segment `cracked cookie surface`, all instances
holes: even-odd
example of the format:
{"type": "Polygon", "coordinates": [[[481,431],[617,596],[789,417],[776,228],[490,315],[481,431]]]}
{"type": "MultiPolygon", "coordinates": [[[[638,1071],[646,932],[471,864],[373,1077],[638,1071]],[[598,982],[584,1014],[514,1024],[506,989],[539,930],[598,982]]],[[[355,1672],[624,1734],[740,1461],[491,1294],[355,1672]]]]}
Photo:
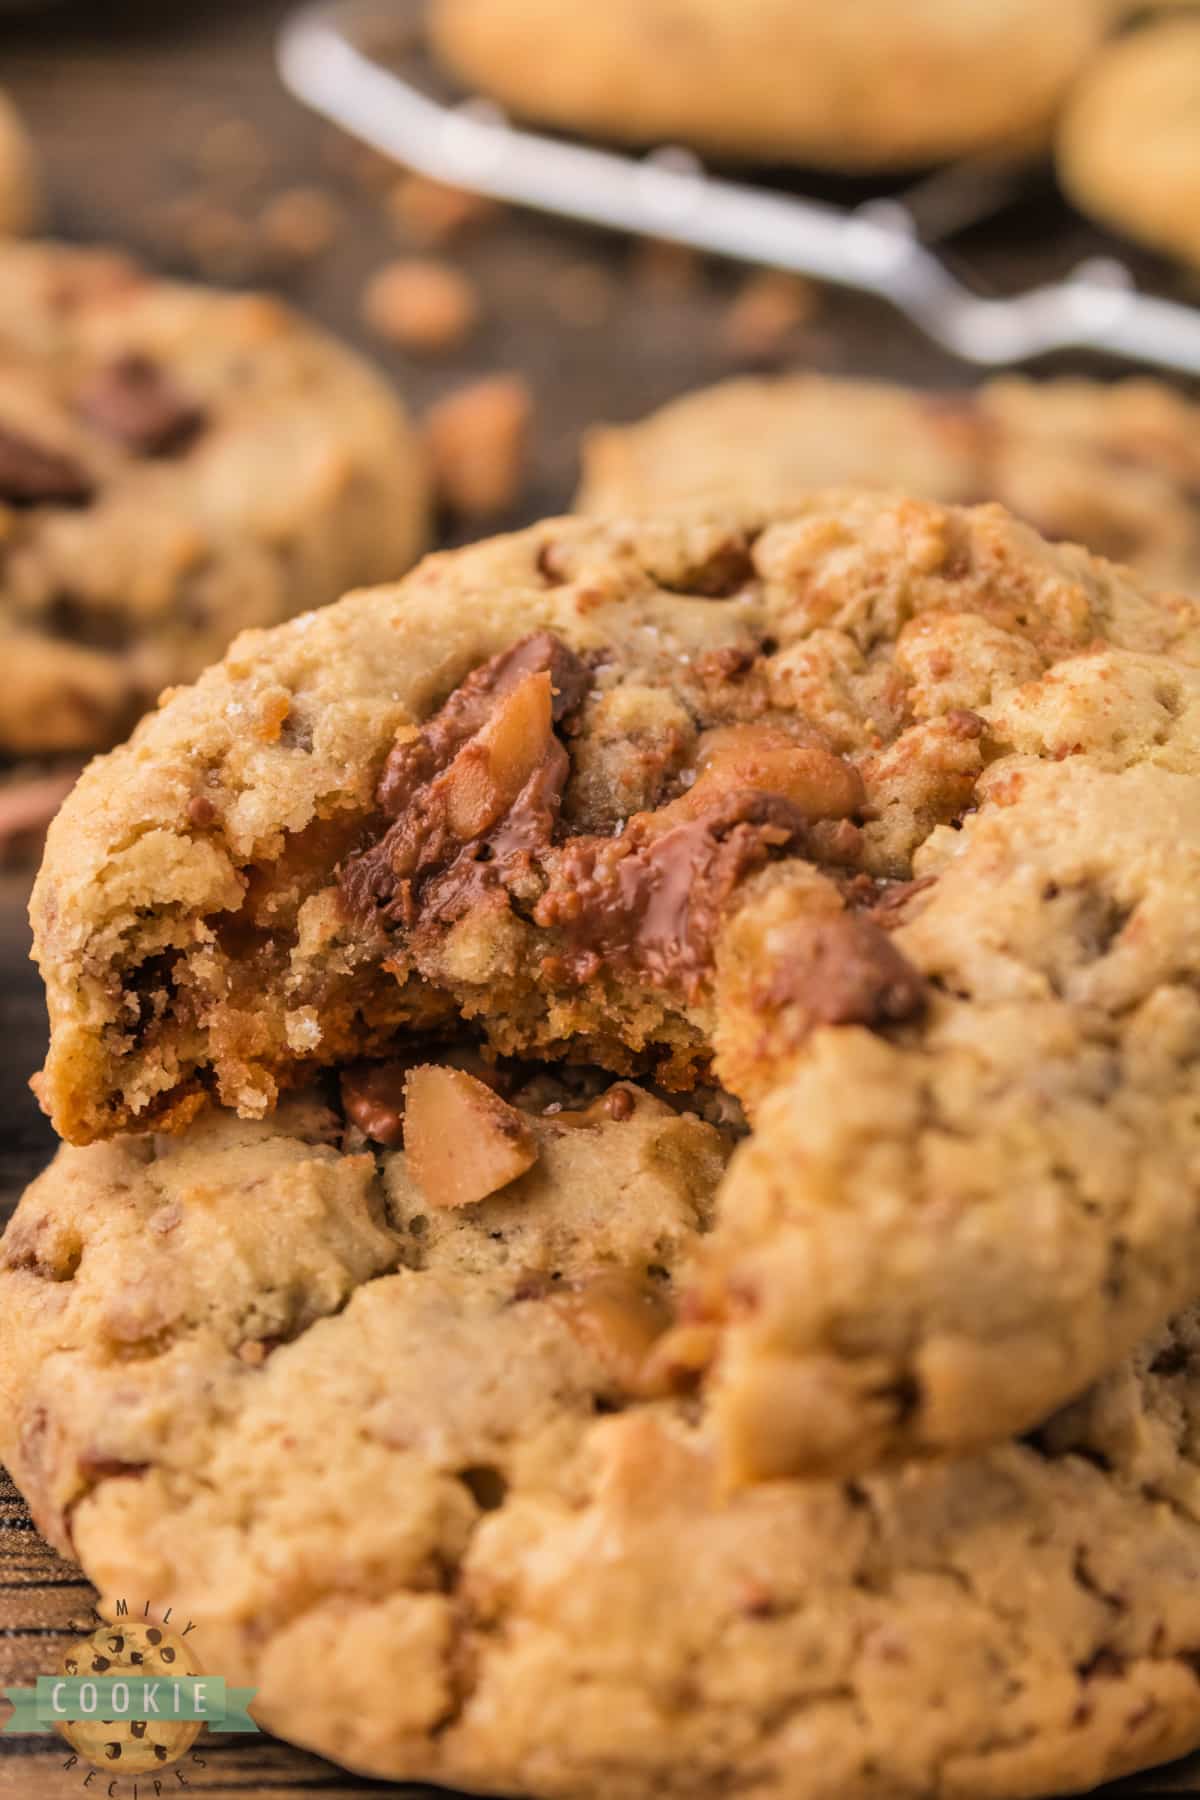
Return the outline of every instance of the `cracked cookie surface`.
{"type": "Polygon", "coordinates": [[[416,435],[387,386],[358,358],[267,296],[226,294],[154,278],[116,254],[44,244],[0,244],[0,640],[9,677],[0,700],[0,750],[25,755],[104,748],[120,737],[169,682],[193,679],[247,625],[267,625],[338,597],[349,585],[399,575],[424,545],[427,483],[416,435]]]}
{"type": "Polygon", "coordinates": [[[965,8],[951,0],[930,0],[898,10],[887,0],[863,0],[839,13],[805,0],[743,0],[733,9],[723,0],[611,0],[603,8],[567,9],[552,0],[436,0],[429,23],[434,49],[459,80],[490,95],[515,112],[562,129],[640,143],[681,143],[720,154],[858,170],[907,167],[1045,135],[1061,94],[1112,21],[1103,0],[1065,0],[1050,13],[1033,0],[1012,0],[965,8]]]}
{"type": "Polygon", "coordinates": [[[753,1133],[731,1163],[688,1301],[711,1346],[705,1378],[729,1479],[867,1467],[896,1455],[956,1452],[1025,1430],[1104,1371],[1197,1291],[1197,902],[1200,886],[1200,609],[1074,549],[1050,547],[1002,513],[859,495],[817,496],[765,522],[727,511],[641,523],[564,521],[429,561],[399,588],[367,593],[269,635],[252,635],[85,777],[52,833],[32,909],[54,1033],[40,1092],[62,1134],[81,1141],[195,1118],[213,1099],[253,1117],[318,1067],[392,1055],[408,1039],[455,1035],[463,1020],[500,1057],[592,1063],[680,1094],[716,1079],[748,1114],[753,1133]]]}
{"type": "Polygon", "coordinates": [[[954,503],[999,502],[1051,540],[1078,542],[1166,587],[1200,592],[1200,454],[1196,451],[1199,419],[1195,405],[1165,384],[1143,378],[1104,383],[1068,378],[1037,382],[1006,376],[960,392],[926,392],[885,383],[801,375],[737,378],[681,397],[632,425],[594,427],[585,438],[579,510],[617,516],[685,504],[784,504],[809,490],[847,482],[954,503]]]}
{"type": "Polygon", "coordinates": [[[262,1725],[371,1774],[537,1796],[725,1795],[733,1782],[784,1800],[977,1799],[1069,1792],[1187,1751],[1200,1739],[1200,1325],[1182,1316],[1032,1437],[949,1465],[918,1465],[849,1482],[778,1480],[728,1496],[704,1395],[647,1390],[645,1349],[688,1331],[668,1323],[707,1239],[727,1144],[717,1129],[624,1082],[582,1108],[543,1075],[505,1102],[521,1112],[536,1161],[514,1184],[464,1208],[421,1186],[401,1149],[368,1150],[356,1124],[366,1078],[351,1072],[345,1118],[314,1095],[289,1098],[269,1123],[210,1113],[181,1136],[68,1148],[27,1194],[0,1245],[0,1449],[50,1539],[80,1560],[110,1604],[130,1590],[190,1617],[203,1664],[256,1691],[262,1725]],[[639,1296],[649,1288],[663,1317],[647,1330],[639,1296]]]}

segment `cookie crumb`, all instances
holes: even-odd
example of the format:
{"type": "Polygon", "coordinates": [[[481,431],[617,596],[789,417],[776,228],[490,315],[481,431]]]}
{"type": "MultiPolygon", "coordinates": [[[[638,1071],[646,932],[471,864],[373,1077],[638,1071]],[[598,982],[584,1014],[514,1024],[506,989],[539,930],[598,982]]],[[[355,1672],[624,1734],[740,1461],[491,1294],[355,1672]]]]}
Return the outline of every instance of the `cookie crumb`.
{"type": "Polygon", "coordinates": [[[387,195],[387,208],[394,221],[416,243],[425,247],[439,247],[456,239],[472,227],[495,215],[499,210],[495,202],[481,195],[439,182],[410,170],[396,181],[387,195]]]}
{"type": "Polygon", "coordinates": [[[293,1010],[285,1014],[284,1022],[285,1034],[290,1048],[299,1053],[315,1051],[320,1045],[324,1034],[316,1006],[307,1005],[293,1010]]]}
{"type": "Polygon", "coordinates": [[[249,185],[261,179],[270,165],[270,153],[263,137],[249,120],[234,115],[215,122],[205,131],[195,149],[193,159],[195,166],[209,177],[242,185],[249,185]]]}
{"type": "Polygon", "coordinates": [[[260,216],[259,227],[266,248],[286,262],[301,263],[315,260],[330,248],[340,230],[341,218],[336,202],[324,189],[314,186],[296,186],[282,191],[266,204],[260,216]]]}
{"type": "Polygon", "coordinates": [[[765,271],[750,275],[743,284],[725,316],[721,331],[723,348],[738,359],[755,360],[779,354],[792,332],[812,321],[819,307],[819,291],[813,283],[802,278],[775,271],[765,271]]]}
{"type": "Polygon", "coordinates": [[[476,292],[464,275],[446,263],[431,259],[397,259],[378,270],[365,287],[361,309],[364,322],[376,335],[409,350],[434,353],[460,345],[475,326],[480,311],[476,292]]]}
{"type": "Polygon", "coordinates": [[[469,385],[448,395],[429,410],[425,420],[425,435],[439,496],[452,511],[468,517],[486,517],[507,511],[517,500],[524,471],[533,409],[532,395],[526,382],[518,376],[495,376],[469,385]]]}

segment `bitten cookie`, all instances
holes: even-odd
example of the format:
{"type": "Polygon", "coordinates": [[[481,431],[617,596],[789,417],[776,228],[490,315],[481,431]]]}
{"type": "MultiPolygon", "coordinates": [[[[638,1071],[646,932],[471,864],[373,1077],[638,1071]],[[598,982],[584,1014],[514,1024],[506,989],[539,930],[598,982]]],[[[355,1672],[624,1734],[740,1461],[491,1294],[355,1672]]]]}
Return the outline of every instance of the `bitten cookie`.
{"type": "Polygon", "coordinates": [[[1200,264],[1200,17],[1191,11],[1154,20],[1107,45],[1085,72],[1069,98],[1057,134],[1057,167],[1064,190],[1080,209],[1125,235],[1194,265],[1200,264]]]}
{"type": "MultiPolygon", "coordinates": [[[[409,1077],[408,1150],[367,1151],[352,1125],[314,1098],[290,1100],[268,1124],[209,1114],[181,1137],[66,1149],[24,1199],[0,1247],[0,1450],[50,1539],[83,1563],[110,1607],[128,1593],[190,1622],[188,1643],[206,1670],[255,1689],[260,1724],[370,1774],[546,1800],[714,1800],[739,1787],[774,1800],[1009,1800],[1079,1789],[1184,1752],[1200,1741],[1199,1324],[1187,1314],[1031,1438],[966,1460],[841,1483],[783,1480],[728,1496],[704,1399],[662,1393],[662,1374],[688,1357],[688,1332],[668,1323],[709,1223],[724,1146],[715,1128],[623,1083],[583,1107],[519,1092],[501,1101],[530,1163],[504,1191],[460,1205],[416,1154],[431,1128],[409,1077]]],[[[348,1113],[370,1100],[360,1076],[349,1083],[348,1113]]],[[[454,1072],[424,1064],[435,1086],[454,1072]]]]}
{"type": "Polygon", "coordinates": [[[890,0],[860,0],[838,9],[799,0],[612,0],[601,6],[570,6],[559,0],[435,0],[429,23],[435,50],[454,75],[518,113],[560,128],[640,143],[677,141],[719,154],[861,170],[911,166],[1044,137],[1066,87],[1104,34],[1112,15],[1104,0],[1062,0],[1051,9],[1034,0],[991,0],[986,6],[934,0],[898,7],[890,0]]]}
{"type": "Polygon", "coordinates": [[[424,545],[426,478],[415,434],[386,384],[353,355],[266,296],[224,294],[160,280],[112,254],[39,244],[0,246],[0,528],[5,546],[0,588],[0,649],[7,677],[0,689],[0,751],[23,755],[97,748],[117,740],[167,683],[194,678],[244,626],[270,624],[335,598],[351,584],[399,575],[424,545]]]}
{"type": "Polygon", "coordinates": [[[192,1120],[212,1099],[254,1117],[314,1070],[469,1025],[503,1056],[589,1062],[681,1094],[715,1078],[748,1113],[753,1133],[731,1164],[688,1306],[711,1333],[709,1384],[730,1480],[964,1449],[1024,1430],[1114,1362],[1198,1290],[1197,1106],[1200,1047],[1200,606],[1069,547],[1052,547],[996,507],[968,511],[874,495],[831,494],[766,520],[735,511],[634,522],[559,521],[428,561],[408,580],[235,645],[227,659],[140,726],[129,745],[87,771],[52,829],[32,908],[53,1033],[39,1092],[61,1135],[80,1141],[192,1120]]]}
{"type": "Polygon", "coordinates": [[[1129,562],[1154,583],[1200,592],[1200,409],[1164,384],[1139,378],[1106,384],[1077,379],[1034,382],[1008,376],[966,392],[929,393],[883,383],[800,374],[770,378],[739,378],[686,395],[631,426],[597,426],[586,435],[578,507],[588,513],[617,515],[699,502],[709,504],[783,502],[830,483],[853,483],[962,504],[996,499],[1051,539],[1080,542],[1117,562],[1129,562]]]}

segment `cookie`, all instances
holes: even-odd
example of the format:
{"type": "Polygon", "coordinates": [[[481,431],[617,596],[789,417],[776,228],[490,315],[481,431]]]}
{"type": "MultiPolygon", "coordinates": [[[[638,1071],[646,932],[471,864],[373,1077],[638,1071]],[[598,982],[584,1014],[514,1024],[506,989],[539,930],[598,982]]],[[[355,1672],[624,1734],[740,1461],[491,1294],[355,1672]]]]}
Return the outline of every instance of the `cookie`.
{"type": "Polygon", "coordinates": [[[0,246],[0,518],[5,550],[0,586],[0,648],[7,676],[0,697],[0,751],[22,755],[91,749],[115,742],[168,683],[194,678],[244,626],[270,624],[335,598],[350,585],[400,574],[423,545],[426,510],[424,462],[413,430],[385,383],[355,357],[269,297],[220,293],[160,280],[114,255],[46,244],[0,246]]]}
{"type": "Polygon", "coordinates": [[[1038,383],[1008,376],[958,393],[930,393],[882,383],[801,374],[771,378],[739,378],[681,397],[634,425],[594,427],[585,437],[579,507],[586,512],[613,515],[698,502],[713,504],[787,499],[830,483],[854,483],[962,503],[996,499],[1052,540],[1078,541],[1115,561],[1128,562],[1156,584],[1200,592],[1200,409],[1164,384],[1142,378],[1105,383],[1070,378],[1038,383]]]}
{"type": "Polygon", "coordinates": [[[562,520],[428,561],[408,580],[235,645],[226,661],[141,724],[129,745],[87,770],[51,830],[31,909],[53,1032],[39,1093],[61,1135],[79,1142],[152,1127],[182,1128],[212,1101],[256,1117],[316,1070],[468,1026],[503,1057],[595,1064],[681,1094],[715,1078],[749,1116],[754,1132],[732,1165],[689,1308],[711,1330],[713,1404],[731,1481],[961,1449],[1019,1432],[1077,1392],[1196,1292],[1197,900],[1200,896],[1200,608],[1070,547],[1051,547],[1003,513],[852,493],[815,496],[766,521],[733,510],[639,522],[562,520]]]}
{"type": "Polygon", "coordinates": [[[1108,44],[1089,66],[1070,95],[1057,131],[1056,162],[1063,189],[1079,209],[1120,233],[1193,265],[1200,263],[1200,17],[1191,11],[1175,16],[1159,17],[1108,44]]]}
{"type": "Polygon", "coordinates": [[[35,151],[22,119],[6,95],[0,90],[0,238],[22,235],[34,229],[42,213],[41,178],[35,151]]]}
{"type": "Polygon", "coordinates": [[[1112,13],[1100,0],[1067,0],[1052,9],[1024,0],[964,8],[950,0],[930,0],[898,10],[889,0],[867,0],[836,10],[805,0],[743,0],[735,8],[720,0],[611,0],[603,7],[568,7],[551,0],[435,0],[429,22],[434,50],[457,80],[492,97],[519,115],[558,128],[636,143],[680,142],[711,153],[864,171],[917,165],[1044,137],[1064,91],[1107,28],[1112,13]]]}
{"type": "Polygon", "coordinates": [[[1070,1792],[1184,1752],[1200,1741],[1199,1321],[1186,1314],[1033,1437],[953,1464],[917,1466],[848,1483],[785,1480],[727,1496],[704,1403],[645,1390],[658,1309],[670,1309],[689,1259],[701,1252],[722,1151],[717,1131],[624,1083],[582,1112],[519,1100],[538,1163],[506,1192],[449,1211],[417,1186],[400,1150],[369,1152],[337,1113],[314,1098],[289,1100],[269,1124],[210,1114],[181,1137],[66,1149],[24,1199],[0,1248],[0,1449],[50,1539],[83,1563],[110,1609],[128,1593],[190,1622],[188,1642],[205,1670],[257,1690],[252,1710],[262,1726],[373,1775],[556,1800],[725,1795],[736,1785],[779,1800],[978,1800],[1070,1792]]]}

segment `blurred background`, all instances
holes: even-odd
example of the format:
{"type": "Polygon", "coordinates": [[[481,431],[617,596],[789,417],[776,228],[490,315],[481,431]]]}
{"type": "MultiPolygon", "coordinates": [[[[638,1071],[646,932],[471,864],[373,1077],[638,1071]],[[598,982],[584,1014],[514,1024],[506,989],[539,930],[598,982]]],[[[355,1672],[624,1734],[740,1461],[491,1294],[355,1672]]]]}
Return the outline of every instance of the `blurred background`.
{"type": "MultiPolygon", "coordinates": [[[[735,486],[746,473],[771,488],[854,474],[976,501],[997,493],[1053,535],[1079,536],[1184,583],[1200,576],[1200,443],[1190,381],[1162,373],[1110,407],[1111,385],[1140,371],[1076,351],[1040,360],[1039,379],[1086,378],[1097,386],[979,403],[968,396],[980,373],[939,349],[884,301],[627,233],[597,231],[428,182],[323,122],[284,90],[275,61],[287,0],[0,0],[0,87],[14,113],[0,116],[0,230],[128,250],[161,275],[226,288],[268,288],[356,349],[385,374],[419,425],[435,495],[430,541],[447,545],[572,506],[588,431],[638,420],[681,395],[738,376],[818,375],[904,383],[916,393],[869,396],[856,389],[750,391],[733,412],[697,411],[644,449],[611,439],[590,477],[635,500],[641,484],[735,486]]],[[[649,149],[665,137],[738,180],[851,208],[884,197],[903,201],[919,234],[977,294],[1001,296],[1065,276],[1090,257],[1117,260],[1138,286],[1191,307],[1200,293],[1200,7],[1121,8],[1109,0],[851,0],[835,18],[807,0],[596,0],[446,0],[441,90],[454,99],[482,86],[537,125],[649,149]],[[780,81],[796,102],[778,126],[780,81]]],[[[0,1193],[0,1222],[53,1145],[26,1084],[44,1054],[44,1015],[23,915],[47,808],[78,765],[78,752],[32,758],[0,746],[0,1193]]],[[[206,1785],[214,1791],[351,1793],[365,1787],[276,1746],[235,1750],[206,1785]]],[[[0,1604],[4,1679],[26,1679],[22,1633],[53,1632],[30,1598],[44,1567],[0,1604]]],[[[397,18],[403,66],[430,72],[421,6],[376,7],[384,33],[397,18]]],[[[31,1766],[0,1758],[0,1794],[38,1792],[31,1766]]],[[[15,1495],[0,1487],[18,1530],[26,1529],[15,1495]]],[[[0,629],[14,604],[0,575],[0,629]]]]}

